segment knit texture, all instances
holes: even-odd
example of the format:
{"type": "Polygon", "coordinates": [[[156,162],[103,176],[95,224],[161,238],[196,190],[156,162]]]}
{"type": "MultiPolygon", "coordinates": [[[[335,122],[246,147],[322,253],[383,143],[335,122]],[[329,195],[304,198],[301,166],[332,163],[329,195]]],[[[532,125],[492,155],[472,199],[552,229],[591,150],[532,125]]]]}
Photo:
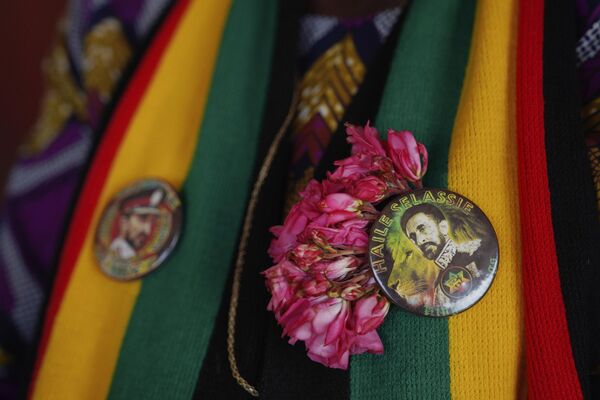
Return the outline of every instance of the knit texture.
{"type": "Polygon", "coordinates": [[[569,333],[570,349],[572,353],[584,399],[590,397],[592,342],[598,343],[598,332],[591,332],[591,326],[600,320],[600,311],[590,295],[598,292],[597,286],[600,281],[600,226],[594,201],[595,193],[589,164],[586,159],[586,141],[581,122],[579,89],[576,66],[576,57],[573,51],[576,42],[575,5],[568,2],[549,0],[545,2],[544,17],[544,47],[543,51],[545,148],[547,156],[547,169],[553,225],[561,288],[561,294],[564,302],[569,333]],[[560,31],[554,28],[560,24],[560,31]]]}
{"type": "MultiPolygon", "coordinates": [[[[97,376],[96,383],[89,388],[89,377],[70,388],[68,377],[83,370],[80,365],[74,366],[80,362],[81,350],[71,346],[73,338],[78,339],[80,331],[63,336],[55,331],[62,327],[58,319],[67,289],[71,287],[72,277],[80,255],[82,247],[87,240],[90,247],[92,221],[98,201],[108,178],[110,167],[123,140],[132,117],[138,106],[180,19],[187,5],[185,1],[174,8],[148,50],[147,54],[132,79],[119,105],[116,109],[93,162],[77,205],[63,251],[51,298],[47,308],[45,321],[38,349],[38,356],[31,381],[30,394],[33,397],[53,395],[63,398],[67,396],[80,397],[82,391],[99,394],[106,393],[108,382],[112,373],[112,366],[102,374],[102,363],[95,364],[97,376]],[[60,366],[55,366],[52,362],[58,362],[60,366]]],[[[117,295],[121,287],[116,286],[111,296],[117,298],[131,294],[135,295],[136,287],[130,286],[122,295],[117,295]]],[[[81,326],[81,320],[76,320],[77,325],[67,327],[68,331],[81,326]]],[[[109,315],[112,325],[120,322],[112,320],[117,315],[109,315]]],[[[117,299],[118,311],[123,308],[117,299]]],[[[68,316],[68,312],[62,312],[62,316],[68,316]]],[[[127,318],[120,323],[126,324],[127,318]]]]}
{"type": "Polygon", "coordinates": [[[448,172],[448,187],[471,199],[483,210],[491,221],[497,234],[500,252],[497,274],[487,294],[472,308],[465,312],[449,318],[450,379],[452,399],[513,399],[525,388],[521,368],[524,359],[521,290],[521,272],[518,194],[515,99],[516,81],[517,0],[501,1],[483,0],[478,2],[470,57],[450,149],[448,172]]]}
{"type": "MultiPolygon", "coordinates": [[[[289,346],[266,308],[267,295],[259,272],[268,266],[269,226],[280,223],[290,143],[283,143],[260,199],[249,246],[238,311],[237,350],[240,369],[266,399],[327,398],[387,399],[512,398],[526,394],[531,399],[578,399],[587,393],[588,310],[586,304],[598,261],[598,228],[587,221],[595,215],[574,99],[572,40],[550,31],[570,10],[562,2],[537,0],[517,1],[460,1],[417,0],[408,9],[392,62],[380,64],[366,79],[344,118],[359,125],[375,115],[378,128],[410,129],[428,147],[430,163],[425,186],[451,188],[473,199],[490,218],[498,234],[501,255],[497,276],[487,295],[466,313],[444,319],[418,317],[393,307],[380,330],[386,354],[353,356],[350,371],[330,370],[307,359],[303,345],[289,346]]],[[[40,347],[39,374],[31,393],[37,398],[190,398],[247,398],[231,376],[226,358],[225,337],[229,292],[227,280],[252,179],[287,110],[293,82],[289,56],[292,49],[285,51],[284,24],[276,30],[277,6],[266,0],[259,5],[235,1],[221,40],[229,2],[179,2],[144,59],[116,111],[89,174],[67,240],[40,347]],[[91,251],[96,222],[106,202],[127,182],[150,175],[163,177],[182,188],[185,218],[181,241],[170,259],[156,272],[135,283],[117,283],[100,274],[91,251]]],[[[321,178],[334,161],[349,154],[338,129],[314,176],[321,178]]],[[[572,26],[566,25],[565,36],[571,36],[572,26]]]]}
{"type": "MultiPolygon", "coordinates": [[[[448,148],[457,108],[470,44],[472,23],[475,6],[474,2],[454,1],[441,2],[420,0],[411,4],[401,34],[376,122],[382,132],[387,128],[412,130],[418,140],[427,146],[430,162],[424,185],[432,187],[447,187],[448,148]]],[[[448,319],[424,318],[407,313],[397,308],[392,308],[379,331],[385,348],[384,356],[364,355],[353,357],[351,361],[351,398],[356,399],[413,399],[417,398],[440,399],[450,398],[450,380],[448,342],[448,319]]]]}
{"type": "Polygon", "coordinates": [[[522,273],[525,305],[526,353],[526,364],[528,387],[528,397],[532,399],[577,399],[583,397],[574,364],[558,272],[558,265],[552,221],[545,141],[543,69],[544,0],[533,0],[520,2],[517,83],[517,121],[519,184],[522,242],[522,273]]]}
{"type": "MultiPolygon", "coordinates": [[[[180,242],[174,252],[157,273],[146,276],[127,331],[116,370],[110,397],[128,399],[142,394],[145,399],[188,398],[192,396],[208,343],[230,265],[235,254],[236,240],[251,183],[252,166],[254,165],[270,67],[276,17],[276,5],[269,1],[257,2],[236,1],[232,6],[222,40],[205,113],[200,129],[200,137],[189,173],[181,192],[186,214],[180,242]]],[[[214,27],[214,12],[207,10],[195,20],[196,26],[214,27]]],[[[221,7],[222,1],[207,2],[214,7],[221,7]]],[[[201,55],[204,49],[198,48],[193,51],[201,55]]],[[[194,35],[202,37],[201,31],[194,35]]]]}
{"type": "MultiPolygon", "coordinates": [[[[88,180],[102,190],[97,198],[84,190],[94,204],[80,220],[75,219],[76,226],[91,227],[82,235],[84,241],[80,248],[72,247],[76,260],[71,277],[58,311],[36,388],[36,396],[63,398],[103,398],[107,395],[124,334],[142,281],[123,283],[109,279],[99,271],[93,252],[95,227],[101,212],[116,191],[141,176],[160,176],[178,188],[185,178],[195,147],[195,131],[204,108],[196,106],[194,100],[205,99],[214,64],[205,62],[211,51],[214,59],[220,42],[220,33],[197,35],[197,19],[209,12],[213,21],[218,14],[218,9],[208,9],[196,3],[188,7],[188,3],[182,1],[174,10],[140,68],[129,93],[123,99],[113,125],[109,127],[100,155],[113,151],[113,158],[102,162],[96,160],[95,167],[103,169],[97,174],[91,170],[88,180]],[[190,48],[198,45],[206,50],[203,55],[194,51],[195,57],[190,57],[190,48]],[[195,43],[187,39],[193,35],[200,41],[195,43]],[[161,116],[155,113],[159,108],[166,114],[161,116]],[[109,171],[103,182],[103,171],[109,171]],[[110,140],[122,136],[122,141],[110,140]],[[164,136],[166,129],[171,134],[164,136]]],[[[222,28],[228,6],[223,4],[221,14],[222,28]]]]}
{"type": "MultiPolygon", "coordinates": [[[[268,327],[266,340],[263,349],[259,349],[264,355],[259,388],[262,398],[277,400],[281,399],[298,400],[309,398],[322,399],[348,399],[350,395],[350,375],[347,371],[329,368],[314,362],[307,357],[305,345],[300,342],[293,347],[281,338],[281,327],[277,325],[271,312],[268,312],[268,327]]],[[[397,43],[398,33],[402,31],[403,23],[401,18],[369,68],[364,80],[343,116],[343,120],[358,124],[371,119],[377,113],[394,52],[397,43]]],[[[331,141],[315,170],[315,179],[323,181],[327,172],[331,172],[334,167],[334,161],[347,157],[350,153],[350,147],[346,140],[345,127],[340,124],[332,136],[331,141]]],[[[266,256],[266,247],[272,238],[271,234],[261,246],[265,246],[262,250],[266,256]]],[[[289,157],[284,160],[284,168],[289,165],[289,157]]],[[[257,214],[255,220],[263,219],[264,215],[257,214]]],[[[272,260],[269,258],[265,265],[271,265],[272,260]]],[[[281,223],[280,215],[275,224],[281,223]]],[[[260,287],[265,283],[260,281],[260,287]]],[[[261,305],[265,307],[266,302],[261,305]]]]}
{"type": "MultiPolygon", "coordinates": [[[[266,358],[265,343],[268,339],[267,330],[273,317],[266,309],[268,294],[264,286],[264,279],[260,273],[270,261],[267,251],[271,235],[269,227],[280,222],[283,211],[285,185],[289,160],[288,142],[282,141],[259,197],[248,240],[245,265],[242,273],[236,322],[235,347],[238,367],[242,376],[258,388],[261,398],[267,398],[269,390],[261,385],[261,371],[266,358]]],[[[297,29],[296,19],[300,13],[298,2],[282,2],[277,9],[277,26],[274,32],[273,61],[278,66],[271,69],[264,109],[253,177],[254,181],[275,135],[279,130],[289,110],[294,88],[295,48],[297,29]]],[[[227,358],[226,345],[228,313],[233,265],[226,272],[230,276],[224,287],[219,310],[212,331],[212,335],[196,385],[194,398],[201,399],[223,398],[230,399],[246,399],[250,396],[233,379],[227,358]]],[[[321,384],[304,383],[306,398],[328,398],[320,392],[312,393],[311,388],[323,389],[325,382],[330,386],[338,386],[333,369],[319,376],[321,384]]],[[[294,374],[283,370],[287,378],[266,383],[275,385],[286,384],[290,393],[294,393],[294,383],[286,379],[294,374]]],[[[231,261],[235,260],[238,241],[231,261]]]]}

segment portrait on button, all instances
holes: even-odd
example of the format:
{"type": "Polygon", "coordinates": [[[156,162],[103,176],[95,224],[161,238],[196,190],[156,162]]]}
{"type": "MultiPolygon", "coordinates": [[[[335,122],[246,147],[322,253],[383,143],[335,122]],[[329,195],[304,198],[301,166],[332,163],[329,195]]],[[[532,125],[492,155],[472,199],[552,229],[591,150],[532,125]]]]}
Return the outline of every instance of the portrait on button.
{"type": "Polygon", "coordinates": [[[387,289],[387,293],[394,302],[416,313],[433,316],[443,316],[457,313],[470,307],[484,295],[494,277],[498,260],[498,247],[495,233],[488,219],[474,203],[459,194],[447,190],[425,189],[395,198],[384,210],[384,219],[376,221],[370,243],[370,260],[378,279],[387,289]]]}
{"type": "Polygon", "coordinates": [[[98,229],[96,241],[96,253],[102,270],[110,276],[120,279],[133,279],[152,271],[167,256],[172,247],[177,236],[180,222],[180,202],[175,192],[163,182],[155,180],[145,180],[123,189],[107,207],[101,219],[98,229]]]}
{"type": "Polygon", "coordinates": [[[116,228],[113,239],[110,246],[110,250],[114,252],[116,256],[125,259],[129,259],[137,255],[147,244],[149,239],[154,231],[161,214],[160,205],[165,195],[162,189],[158,188],[148,192],[136,194],[121,201],[117,215],[116,228]]]}

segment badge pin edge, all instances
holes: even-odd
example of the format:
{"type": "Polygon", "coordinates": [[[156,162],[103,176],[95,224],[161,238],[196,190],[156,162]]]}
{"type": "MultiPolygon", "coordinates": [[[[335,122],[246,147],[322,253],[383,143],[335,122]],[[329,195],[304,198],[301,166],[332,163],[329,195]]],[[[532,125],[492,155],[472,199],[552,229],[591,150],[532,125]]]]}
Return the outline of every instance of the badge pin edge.
{"type": "Polygon", "coordinates": [[[488,216],[480,206],[468,197],[464,195],[447,188],[429,187],[413,190],[407,192],[392,196],[386,200],[385,206],[381,210],[377,219],[373,222],[369,232],[369,239],[367,253],[369,266],[378,285],[382,293],[392,304],[404,311],[417,316],[437,319],[440,318],[448,318],[468,311],[476,305],[485,297],[489,294],[498,273],[500,265],[500,242],[494,225],[488,216]],[[495,246],[496,262],[494,270],[491,274],[491,279],[488,286],[481,296],[480,296],[471,304],[467,307],[459,311],[455,311],[444,315],[435,315],[427,314],[411,309],[396,301],[388,292],[394,289],[383,283],[378,273],[374,270],[371,259],[371,251],[372,237],[375,229],[379,227],[379,219],[391,205],[393,201],[411,194],[427,191],[428,190],[442,191],[458,195],[471,203],[478,210],[488,223],[495,240],[495,246]]]}
{"type": "Polygon", "coordinates": [[[163,178],[151,176],[130,181],[129,183],[122,186],[119,190],[115,191],[102,210],[95,227],[93,249],[96,263],[103,275],[117,282],[130,282],[142,279],[160,268],[163,264],[173,253],[181,237],[184,224],[184,205],[180,195],[173,185],[163,178]],[[112,274],[104,267],[99,254],[105,246],[102,245],[99,236],[100,227],[109,208],[129,189],[145,182],[151,182],[158,183],[160,187],[164,187],[178,199],[178,206],[174,209],[172,226],[174,230],[168,243],[153,263],[152,267],[143,273],[128,277],[122,277],[112,274]]]}

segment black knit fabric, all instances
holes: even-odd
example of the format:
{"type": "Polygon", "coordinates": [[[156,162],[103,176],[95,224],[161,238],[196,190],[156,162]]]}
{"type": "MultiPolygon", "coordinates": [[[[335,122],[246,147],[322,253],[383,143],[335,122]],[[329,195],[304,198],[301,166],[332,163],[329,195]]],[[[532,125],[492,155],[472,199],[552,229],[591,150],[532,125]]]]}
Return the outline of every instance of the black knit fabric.
{"type": "Polygon", "coordinates": [[[590,356],[598,357],[600,308],[591,306],[597,298],[600,263],[600,232],[590,169],[587,161],[583,130],[581,124],[575,50],[576,36],[575,3],[562,0],[547,0],[545,4],[544,29],[543,87],[544,91],[546,149],[553,224],[560,277],[574,359],[585,398],[590,398],[590,372],[593,364],[590,356]]]}
{"type": "MultiPolygon", "coordinates": [[[[247,249],[246,261],[241,281],[236,332],[236,346],[235,350],[241,375],[254,385],[259,381],[263,362],[263,352],[268,323],[273,319],[272,314],[267,312],[268,294],[260,272],[272,264],[267,252],[271,238],[270,227],[281,223],[287,174],[287,168],[290,152],[289,142],[284,141],[274,161],[268,178],[265,182],[253,220],[252,229],[247,249]]],[[[282,124],[288,112],[294,88],[294,82],[298,20],[304,6],[299,2],[280,2],[280,7],[276,41],[273,56],[273,65],[270,78],[255,171],[256,176],[275,135],[282,124]]],[[[226,349],[227,321],[231,292],[232,273],[230,273],[215,323],[210,343],[199,376],[194,398],[203,399],[241,399],[252,398],[237,383],[232,377],[228,362],[226,349]]]]}
{"type": "MultiPolygon", "coordinates": [[[[254,219],[242,281],[236,331],[236,354],[241,374],[250,382],[256,385],[262,399],[349,399],[349,371],[327,368],[310,360],[302,342],[291,347],[281,335],[281,329],[277,324],[272,313],[265,311],[269,296],[260,272],[272,264],[267,252],[272,236],[267,229],[281,223],[289,160],[290,143],[285,139],[273,164],[268,178],[262,191],[254,219]]],[[[269,146],[287,113],[294,84],[293,73],[295,62],[295,48],[298,20],[304,6],[297,2],[292,5],[282,1],[272,75],[270,81],[257,167],[257,171],[269,146]]],[[[209,347],[199,377],[194,398],[211,399],[233,399],[250,397],[232,378],[227,359],[226,346],[227,318],[232,277],[230,275],[217,318],[209,347]]],[[[395,46],[400,21],[396,26],[369,70],[362,85],[349,106],[343,121],[362,124],[376,115],[395,46]]],[[[334,160],[349,156],[349,147],[345,140],[344,128],[341,124],[317,169],[316,178],[323,179],[326,169],[331,169],[334,160]]]]}
{"type": "MultiPolygon", "coordinates": [[[[290,346],[285,338],[281,338],[281,328],[276,323],[272,315],[265,345],[265,361],[259,389],[262,398],[271,400],[288,399],[346,399],[350,397],[348,371],[330,369],[312,361],[307,357],[304,344],[299,342],[294,346],[290,346]]],[[[377,113],[388,73],[401,21],[398,22],[367,73],[358,92],[347,109],[342,121],[363,125],[369,120],[373,120],[377,113]]],[[[346,140],[344,124],[340,124],[333,136],[330,144],[316,170],[315,179],[324,179],[326,171],[333,169],[333,161],[350,156],[350,148],[346,140]]]]}

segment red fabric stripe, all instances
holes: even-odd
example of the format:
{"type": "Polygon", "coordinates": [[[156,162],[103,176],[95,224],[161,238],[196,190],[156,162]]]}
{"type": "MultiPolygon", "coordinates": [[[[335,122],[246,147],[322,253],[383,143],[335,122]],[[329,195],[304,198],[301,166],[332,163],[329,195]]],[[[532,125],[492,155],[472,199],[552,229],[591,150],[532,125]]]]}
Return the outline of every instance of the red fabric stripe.
{"type": "Polygon", "coordinates": [[[114,158],[125,135],[130,122],[149,84],[165,50],[190,0],[180,0],[173,8],[156,35],[130,81],[125,92],[114,113],[96,153],[92,164],[85,180],[81,194],[77,201],[76,206],[62,253],[57,276],[46,312],[45,319],[31,382],[29,395],[31,397],[40,367],[43,361],[53,324],[72,274],[73,270],[92,220],[95,209],[114,158]]]}
{"type": "Polygon", "coordinates": [[[521,215],[523,284],[525,305],[525,337],[528,398],[550,400],[576,399],[583,398],[573,358],[559,276],[552,220],[546,158],[544,114],[543,72],[544,0],[520,0],[517,76],[517,117],[520,211],[521,215]]]}

